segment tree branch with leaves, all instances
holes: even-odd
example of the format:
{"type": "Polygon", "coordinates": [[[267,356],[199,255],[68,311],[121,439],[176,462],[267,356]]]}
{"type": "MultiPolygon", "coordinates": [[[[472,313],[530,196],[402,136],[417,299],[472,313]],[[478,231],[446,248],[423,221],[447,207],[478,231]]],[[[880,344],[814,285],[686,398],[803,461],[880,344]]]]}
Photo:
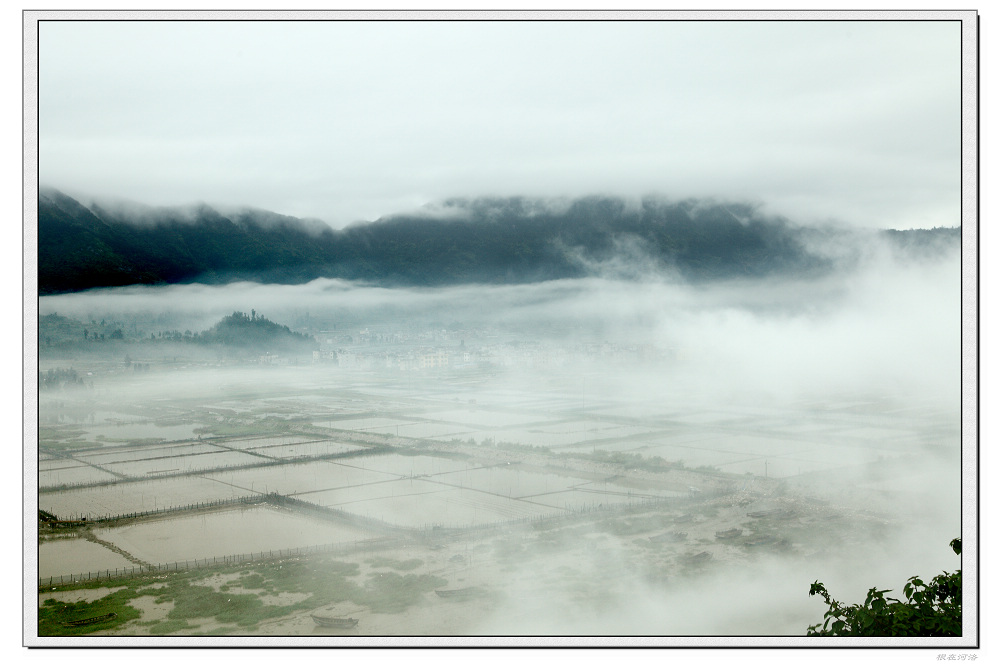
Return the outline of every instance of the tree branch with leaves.
{"type": "MultiPolygon", "coordinates": [[[[891,590],[870,589],[863,605],[846,605],[832,598],[824,585],[817,581],[810,586],[809,595],[820,595],[828,606],[824,623],[810,626],[806,636],[960,636],[962,632],[962,592],[961,569],[951,573],[944,572],[926,583],[917,576],[911,577],[903,587],[905,601],[886,596],[891,590]]],[[[956,554],[961,555],[961,538],[956,538],[949,543],[956,554]]]]}

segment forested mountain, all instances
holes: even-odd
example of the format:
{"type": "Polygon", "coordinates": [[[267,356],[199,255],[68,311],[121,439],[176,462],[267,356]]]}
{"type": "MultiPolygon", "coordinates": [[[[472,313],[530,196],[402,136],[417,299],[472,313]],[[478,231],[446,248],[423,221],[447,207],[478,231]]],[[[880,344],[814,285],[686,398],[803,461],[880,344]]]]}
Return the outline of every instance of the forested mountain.
{"type": "MultiPolygon", "coordinates": [[[[821,249],[835,236],[840,259],[862,250],[866,242],[860,233],[799,227],[782,218],[763,216],[753,206],[692,200],[672,201],[649,197],[635,203],[604,196],[555,203],[525,198],[450,200],[435,208],[335,230],[318,221],[305,220],[254,209],[224,212],[203,204],[189,207],[152,207],[130,203],[84,204],[56,190],[43,188],[39,195],[38,226],[39,293],[47,294],[107,286],[196,282],[221,283],[242,280],[299,284],[321,276],[366,281],[384,285],[441,285],[467,283],[518,283],[612,273],[621,277],[637,277],[648,271],[670,271],[689,281],[784,275],[819,275],[833,268],[834,260],[821,249]]],[[[958,228],[879,234],[905,252],[938,252],[940,245],[958,246],[958,228]]]]}
{"type": "Polygon", "coordinates": [[[223,283],[241,279],[262,281],[293,282],[309,280],[317,276],[315,267],[330,262],[329,251],[333,230],[327,229],[325,235],[318,235],[303,221],[266,212],[249,210],[226,216],[205,205],[187,208],[156,208],[137,205],[103,206],[95,204],[88,208],[58,191],[46,190],[39,194],[38,231],[39,290],[41,294],[71,291],[100,286],[193,282],[223,283]]]}

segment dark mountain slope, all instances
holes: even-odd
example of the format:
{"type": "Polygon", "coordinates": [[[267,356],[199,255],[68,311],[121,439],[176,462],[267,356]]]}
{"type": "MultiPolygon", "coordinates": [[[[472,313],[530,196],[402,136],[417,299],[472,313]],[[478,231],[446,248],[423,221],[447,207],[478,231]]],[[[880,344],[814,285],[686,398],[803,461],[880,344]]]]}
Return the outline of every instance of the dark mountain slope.
{"type": "MultiPolygon", "coordinates": [[[[816,276],[833,269],[834,262],[826,253],[816,251],[817,239],[864,248],[863,233],[799,228],[780,218],[762,216],[751,206],[691,200],[672,202],[651,197],[635,203],[606,196],[556,202],[522,198],[485,198],[447,201],[438,208],[333,230],[319,223],[251,209],[226,214],[208,206],[157,208],[133,204],[93,204],[89,208],[55,190],[44,190],[39,197],[39,289],[42,294],[139,283],[227,282],[242,280],[298,284],[319,277],[369,281],[378,284],[428,286],[467,283],[520,283],[585,276],[611,271],[638,276],[644,271],[671,271],[689,281],[762,277],[775,275],[816,276]]],[[[904,252],[935,252],[958,241],[957,229],[918,237],[907,231],[885,237],[904,252]]]]}
{"type": "Polygon", "coordinates": [[[316,276],[302,273],[302,266],[326,262],[333,231],[329,229],[325,237],[311,235],[297,219],[249,210],[226,216],[206,205],[187,208],[112,207],[93,205],[93,212],[112,229],[120,243],[116,249],[129,256],[145,258],[143,263],[164,282],[173,283],[202,279],[208,282],[226,282],[240,279],[296,282],[316,276]]]}
{"type": "Polygon", "coordinates": [[[38,225],[38,264],[40,293],[71,291],[93,286],[111,286],[160,281],[158,273],[151,267],[145,254],[120,242],[120,234],[75,200],[56,191],[46,191],[39,194],[38,225]]]}

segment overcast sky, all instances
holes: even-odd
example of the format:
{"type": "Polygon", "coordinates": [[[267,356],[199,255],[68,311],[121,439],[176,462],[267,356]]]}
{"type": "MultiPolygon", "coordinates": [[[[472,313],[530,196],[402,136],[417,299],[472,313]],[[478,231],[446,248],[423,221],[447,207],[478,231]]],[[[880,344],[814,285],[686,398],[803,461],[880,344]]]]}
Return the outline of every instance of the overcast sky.
{"type": "Polygon", "coordinates": [[[858,225],[901,228],[960,225],[961,25],[953,21],[450,22],[153,22],[51,21],[39,29],[39,182],[79,195],[120,196],[151,204],[249,205],[296,216],[321,218],[336,227],[410,209],[452,196],[507,195],[660,194],[670,198],[712,197],[760,202],[766,210],[806,222],[832,219],[858,225]]]}

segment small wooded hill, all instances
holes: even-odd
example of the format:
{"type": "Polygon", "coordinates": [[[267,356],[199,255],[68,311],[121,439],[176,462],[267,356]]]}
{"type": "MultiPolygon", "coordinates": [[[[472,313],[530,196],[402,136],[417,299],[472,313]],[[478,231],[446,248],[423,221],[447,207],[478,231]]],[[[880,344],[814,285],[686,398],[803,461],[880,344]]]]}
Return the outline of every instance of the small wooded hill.
{"type": "Polygon", "coordinates": [[[295,284],[322,277],[358,280],[384,285],[434,286],[467,283],[521,283],[587,276],[641,266],[643,271],[670,271],[691,282],[722,279],[820,275],[834,268],[834,261],[816,247],[836,241],[841,259],[845,245],[859,251],[878,236],[908,252],[939,252],[941,246],[958,247],[958,228],[887,233],[803,228],[781,218],[764,216],[750,205],[685,200],[674,202],[652,197],[631,203],[612,197],[590,197],[555,204],[536,199],[519,198],[451,200],[419,214],[399,215],[335,230],[316,220],[305,220],[254,209],[223,213],[207,205],[156,208],[132,203],[84,204],[54,189],[42,189],[39,194],[38,227],[39,294],[47,294],[129,284],[224,283],[240,280],[295,284]]]}
{"type": "Polygon", "coordinates": [[[238,311],[226,317],[196,338],[198,342],[204,344],[243,348],[249,348],[258,350],[300,348],[307,351],[318,347],[312,337],[291,331],[287,326],[278,324],[258,315],[252,310],[250,315],[238,311]]]}
{"type": "Polygon", "coordinates": [[[54,313],[39,316],[38,342],[41,355],[75,352],[121,355],[133,350],[137,358],[166,346],[183,346],[188,350],[203,349],[207,354],[216,351],[255,355],[265,353],[307,355],[320,347],[313,337],[292,331],[289,327],[274,322],[252,311],[249,315],[240,311],[224,317],[209,329],[201,332],[159,331],[146,331],[132,322],[84,322],[54,313]]]}

